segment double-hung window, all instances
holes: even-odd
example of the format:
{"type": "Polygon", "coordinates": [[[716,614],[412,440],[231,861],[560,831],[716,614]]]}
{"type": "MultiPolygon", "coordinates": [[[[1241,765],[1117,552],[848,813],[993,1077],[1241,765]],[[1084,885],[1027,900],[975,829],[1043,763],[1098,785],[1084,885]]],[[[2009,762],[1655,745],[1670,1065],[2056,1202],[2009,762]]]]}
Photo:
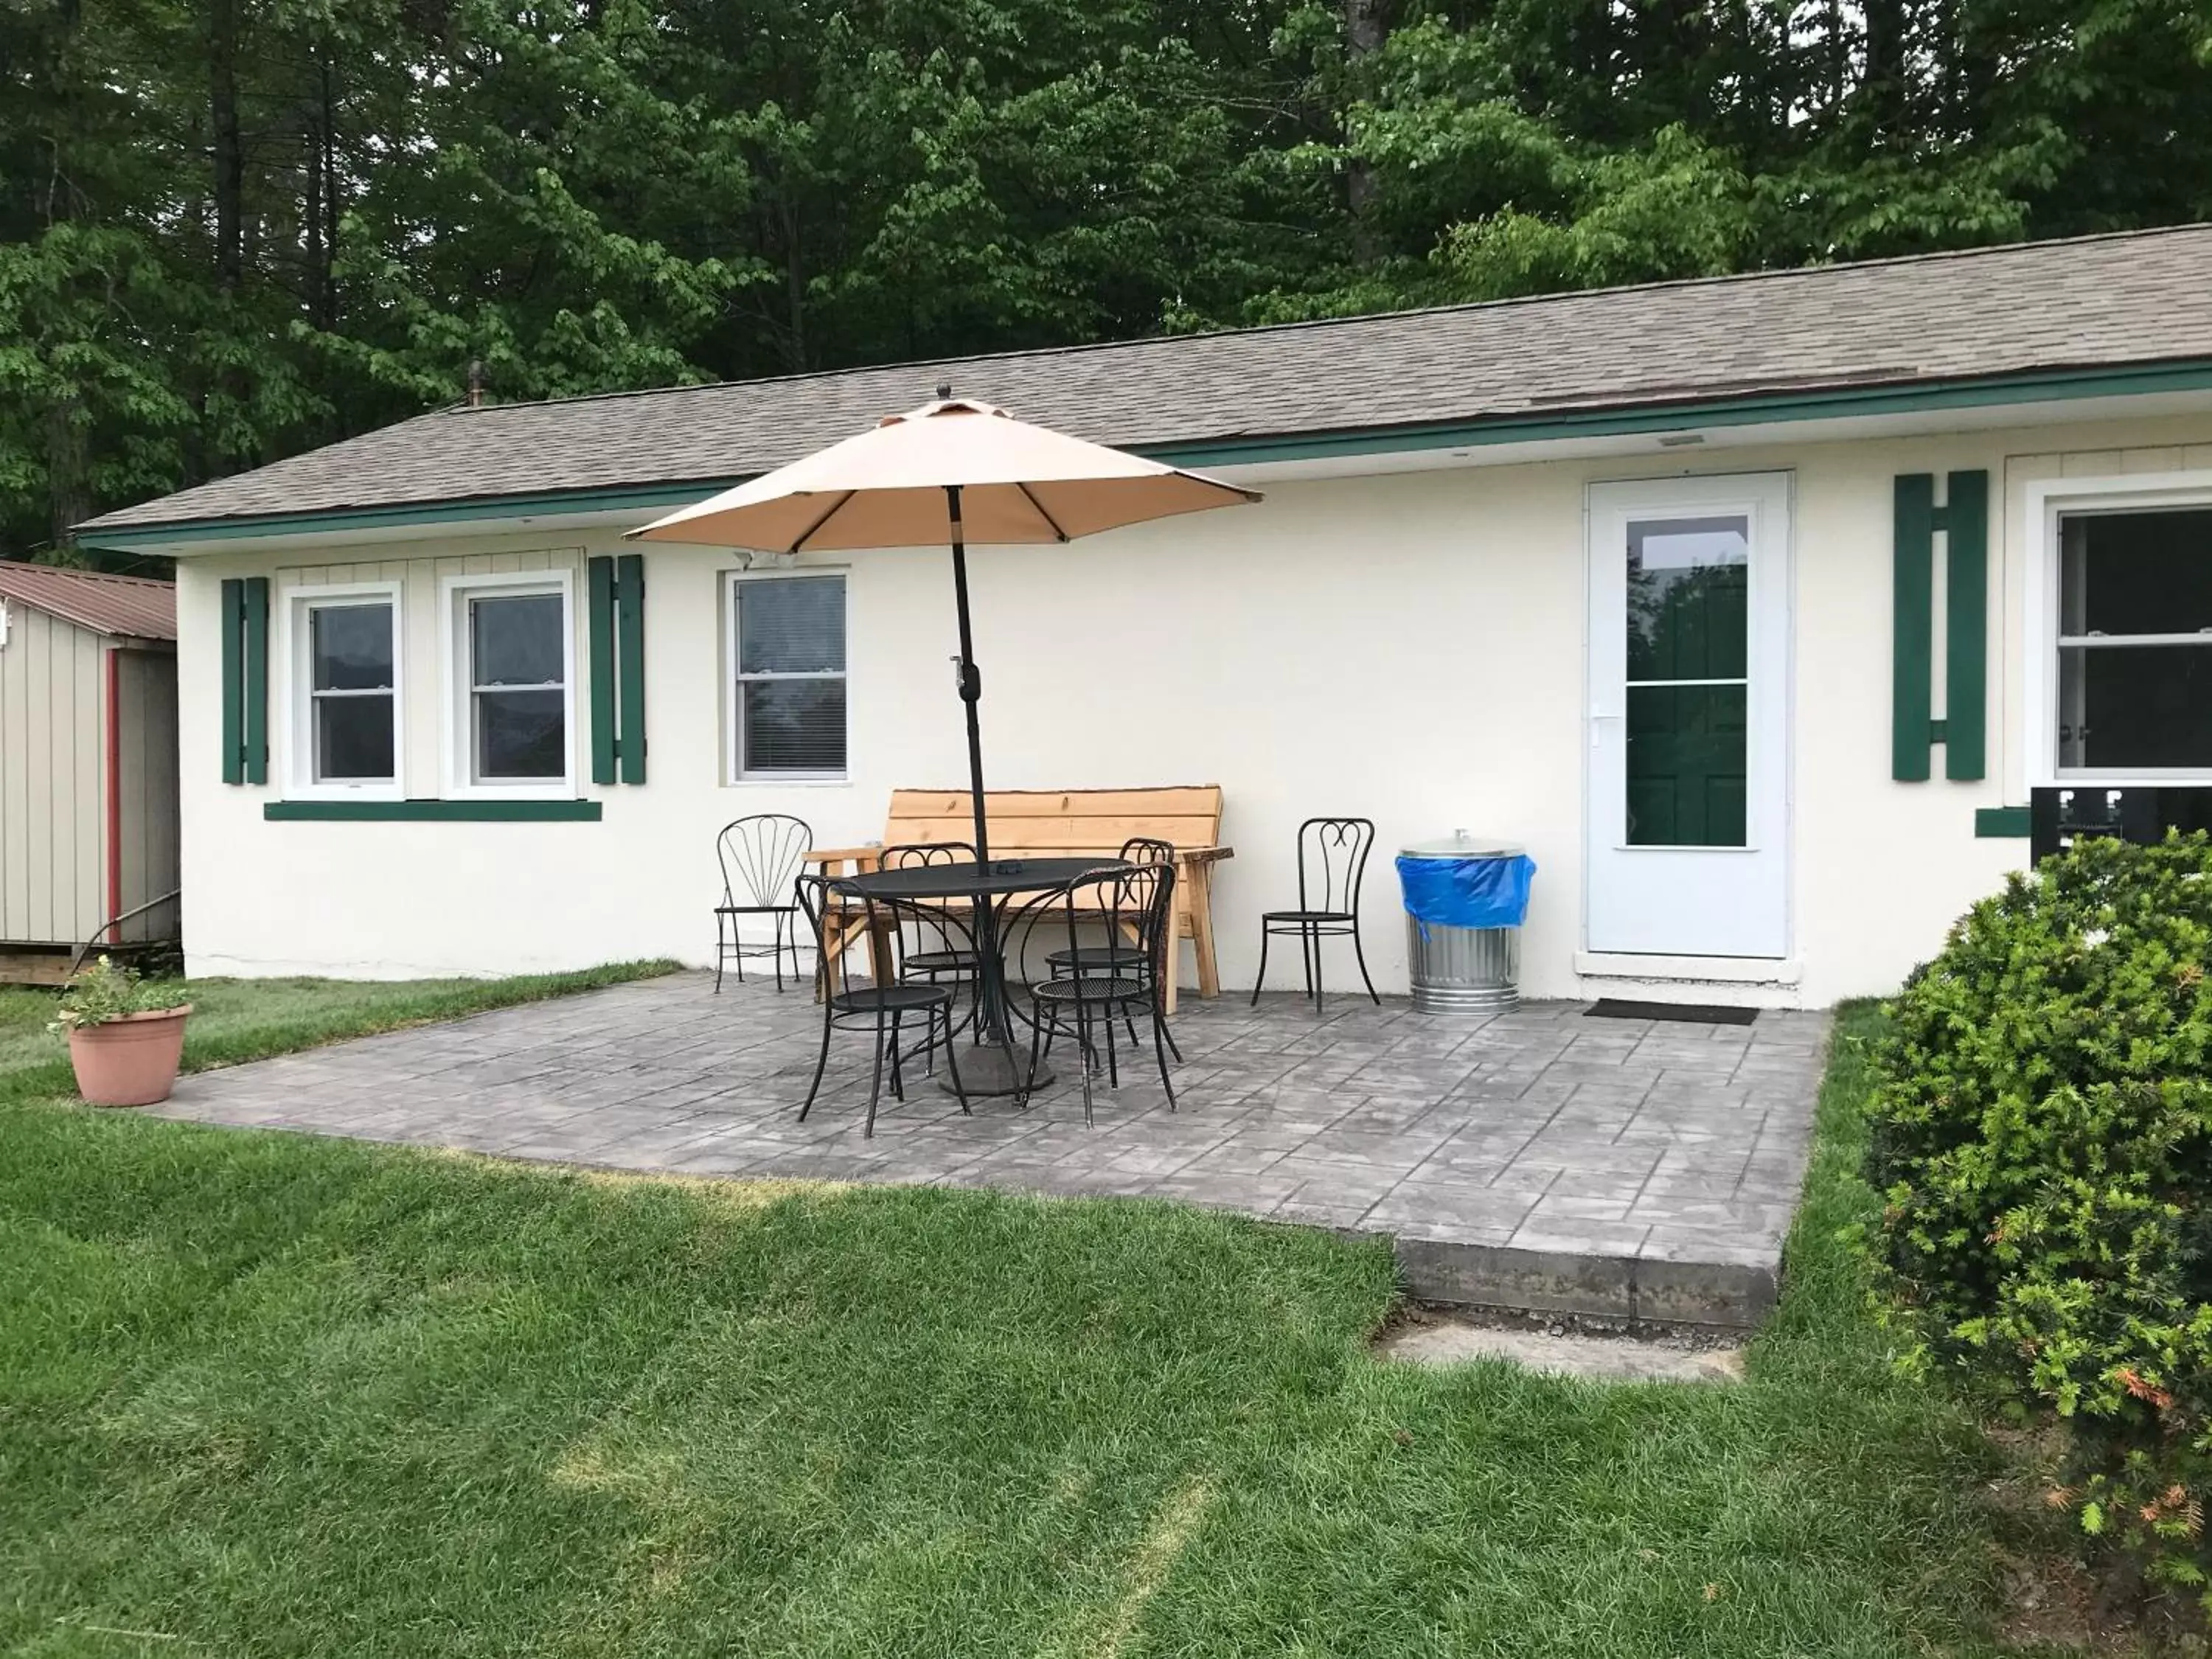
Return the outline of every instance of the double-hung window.
{"type": "Polygon", "coordinates": [[[2057,779],[2212,775],[2212,502],[2151,506],[2063,507],[2057,515],[2055,702],[2051,750],[2057,779]]]}
{"type": "Polygon", "coordinates": [[[301,589],[293,594],[290,647],[294,683],[294,785],[303,794],[397,792],[400,779],[400,665],[398,590],[389,584],[301,589]]]}
{"type": "Polygon", "coordinates": [[[842,574],[737,575],[730,578],[731,660],[733,665],[729,719],[732,744],[730,774],[734,781],[842,779],[848,766],[846,582],[842,574]]]}
{"type": "Polygon", "coordinates": [[[449,786],[460,793],[562,795],[572,792],[574,653],[569,581],[565,573],[533,572],[512,577],[453,579],[447,586],[447,630],[452,661],[447,750],[449,786]]]}

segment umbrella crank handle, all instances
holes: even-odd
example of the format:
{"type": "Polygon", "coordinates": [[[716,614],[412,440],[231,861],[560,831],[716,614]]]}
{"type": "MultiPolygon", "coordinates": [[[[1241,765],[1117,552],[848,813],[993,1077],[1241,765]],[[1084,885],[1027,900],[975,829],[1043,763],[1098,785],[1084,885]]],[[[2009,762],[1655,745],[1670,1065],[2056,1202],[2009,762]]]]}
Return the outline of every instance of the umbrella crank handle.
{"type": "Polygon", "coordinates": [[[973,664],[963,665],[961,658],[955,656],[949,659],[955,667],[957,690],[962,699],[970,703],[980,702],[981,695],[981,669],[973,664]]]}

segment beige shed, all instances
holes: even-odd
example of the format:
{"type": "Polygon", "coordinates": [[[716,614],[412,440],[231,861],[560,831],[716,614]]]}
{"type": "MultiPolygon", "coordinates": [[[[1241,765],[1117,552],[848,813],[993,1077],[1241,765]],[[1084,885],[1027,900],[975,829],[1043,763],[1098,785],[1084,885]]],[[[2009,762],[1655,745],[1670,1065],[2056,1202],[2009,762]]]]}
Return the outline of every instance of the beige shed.
{"type": "Polygon", "coordinates": [[[53,982],[66,975],[79,953],[110,945],[142,948],[179,939],[180,931],[175,599],[172,583],[0,561],[0,982],[53,982]]]}

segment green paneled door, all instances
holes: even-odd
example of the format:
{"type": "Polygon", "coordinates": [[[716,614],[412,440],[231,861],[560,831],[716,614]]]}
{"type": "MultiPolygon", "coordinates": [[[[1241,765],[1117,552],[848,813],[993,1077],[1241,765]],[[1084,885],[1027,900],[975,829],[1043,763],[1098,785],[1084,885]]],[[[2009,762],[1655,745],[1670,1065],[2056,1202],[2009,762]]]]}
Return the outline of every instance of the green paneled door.
{"type": "Polygon", "coordinates": [[[1626,527],[1626,769],[1625,844],[1634,847],[1742,847],[1747,841],[1749,524],[1742,516],[1631,521],[1626,527]]]}

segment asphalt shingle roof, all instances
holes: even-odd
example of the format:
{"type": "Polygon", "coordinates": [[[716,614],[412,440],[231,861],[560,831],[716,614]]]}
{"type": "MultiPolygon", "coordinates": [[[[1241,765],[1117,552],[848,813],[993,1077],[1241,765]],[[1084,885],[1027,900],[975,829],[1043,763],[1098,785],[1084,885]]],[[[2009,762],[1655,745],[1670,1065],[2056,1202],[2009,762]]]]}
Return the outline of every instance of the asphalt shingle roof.
{"type": "Polygon", "coordinates": [[[15,600],[100,633],[119,637],[174,640],[176,636],[174,587],[172,582],[79,571],[13,561],[0,561],[0,600],[15,600]]]}
{"type": "Polygon", "coordinates": [[[769,470],[927,399],[939,382],[1083,437],[1123,447],[1158,447],[1720,400],[1765,392],[1939,381],[2057,368],[2094,368],[2212,356],[2212,224],[1916,258],[1644,286],[1266,328],[537,403],[448,409],[91,520],[88,528],[115,528],[684,482],[723,483],[769,470]]]}

